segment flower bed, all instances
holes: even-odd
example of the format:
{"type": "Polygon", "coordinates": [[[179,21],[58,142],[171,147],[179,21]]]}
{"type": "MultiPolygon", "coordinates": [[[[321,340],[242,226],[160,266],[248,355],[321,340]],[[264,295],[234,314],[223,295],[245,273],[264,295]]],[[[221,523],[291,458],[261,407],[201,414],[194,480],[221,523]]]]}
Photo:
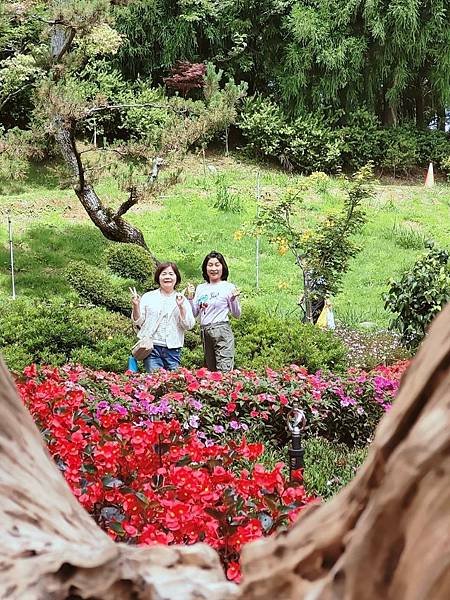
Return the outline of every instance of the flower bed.
{"type": "Polygon", "coordinates": [[[306,494],[299,473],[289,483],[282,462],[269,469],[258,463],[264,450],[263,440],[276,445],[284,442],[286,413],[296,401],[307,413],[309,435],[328,434],[329,439],[348,437],[349,443],[366,443],[354,438],[359,431],[370,437],[376,419],[390,406],[405,364],[366,373],[351,370],[345,378],[320,374],[310,375],[304,369],[293,367],[280,372],[268,371],[264,378],[251,372],[226,374],[181,370],[175,373],[159,372],[150,376],[89,371],[81,367],[67,366],[60,369],[28,367],[17,384],[22,397],[43,434],[51,454],[80,502],[113,539],[137,544],[206,542],[218,550],[229,578],[239,580],[239,553],[243,544],[288,524],[313,498],[306,494]]]}
{"type": "MultiPolygon", "coordinates": [[[[185,429],[194,431],[207,444],[215,442],[222,443],[232,439],[239,440],[244,433],[252,439],[280,447],[287,443],[286,417],[292,405],[297,404],[305,413],[307,422],[305,436],[321,436],[332,442],[363,447],[371,440],[376,426],[384,412],[389,409],[397,390],[400,377],[408,363],[403,362],[389,367],[380,367],[369,372],[351,370],[344,376],[322,373],[310,374],[303,368],[295,366],[279,371],[268,370],[264,377],[253,372],[211,373],[203,369],[192,371],[182,369],[176,372],[161,371],[150,376],[135,374],[118,374],[87,370],[80,367],[67,367],[58,371],[61,380],[70,380],[85,392],[90,410],[97,415],[118,412],[123,416],[141,414],[149,418],[178,419],[185,429]]],[[[27,370],[28,376],[33,377],[33,371],[27,370]]]]}
{"type": "Polygon", "coordinates": [[[82,371],[68,369],[62,372],[55,369],[44,369],[39,372],[32,368],[26,370],[27,380],[18,383],[20,393],[43,434],[50,452],[78,500],[113,539],[138,544],[191,544],[203,540],[219,552],[229,579],[239,581],[239,556],[242,544],[268,534],[294,520],[299,511],[314,499],[306,494],[301,481],[301,473],[297,472],[290,483],[282,472],[283,463],[268,470],[257,462],[263,450],[262,443],[249,443],[243,438],[237,443],[220,444],[201,440],[176,419],[152,421],[145,403],[127,411],[121,404],[112,404],[112,410],[108,410],[100,402],[94,409],[92,399],[77,381],[82,371]]]}

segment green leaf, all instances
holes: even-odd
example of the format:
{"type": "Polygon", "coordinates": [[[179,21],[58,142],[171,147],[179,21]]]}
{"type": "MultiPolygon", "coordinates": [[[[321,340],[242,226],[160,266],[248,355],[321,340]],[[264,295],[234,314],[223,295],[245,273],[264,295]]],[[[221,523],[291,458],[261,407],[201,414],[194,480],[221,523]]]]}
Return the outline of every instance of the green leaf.
{"type": "Polygon", "coordinates": [[[108,525],[108,527],[120,535],[124,535],[125,533],[125,531],[120,523],[116,522],[113,522],[108,525]]]}

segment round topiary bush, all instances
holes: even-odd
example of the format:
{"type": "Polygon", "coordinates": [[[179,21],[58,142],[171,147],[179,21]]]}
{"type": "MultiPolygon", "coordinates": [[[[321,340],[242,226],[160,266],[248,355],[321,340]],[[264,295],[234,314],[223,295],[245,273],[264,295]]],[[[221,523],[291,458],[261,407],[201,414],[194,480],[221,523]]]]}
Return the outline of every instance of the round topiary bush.
{"type": "Polygon", "coordinates": [[[140,283],[152,283],[154,272],[154,265],[150,255],[143,247],[133,244],[113,243],[106,248],[105,255],[106,263],[113,273],[127,279],[132,279],[140,283]]]}
{"type": "Polygon", "coordinates": [[[67,279],[72,288],[77,292],[82,299],[96,306],[100,306],[112,311],[129,316],[131,312],[131,303],[129,293],[127,287],[130,281],[118,281],[114,280],[114,276],[107,274],[104,270],[79,261],[74,261],[68,264],[66,271],[67,279]]]}
{"type": "Polygon", "coordinates": [[[50,300],[40,300],[24,298],[13,301],[5,301],[0,303],[0,345],[4,359],[11,370],[18,372],[31,363],[41,364],[62,365],[68,362],[78,362],[93,368],[120,372],[125,370],[130,349],[135,339],[129,319],[101,308],[82,308],[74,301],[58,298],[50,300]]]}

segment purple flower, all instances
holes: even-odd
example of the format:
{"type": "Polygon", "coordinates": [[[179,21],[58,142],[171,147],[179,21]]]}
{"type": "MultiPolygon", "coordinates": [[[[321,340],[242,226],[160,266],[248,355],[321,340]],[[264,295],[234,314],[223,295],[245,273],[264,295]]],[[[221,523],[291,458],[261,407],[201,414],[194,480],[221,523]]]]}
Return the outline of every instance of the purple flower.
{"type": "Polygon", "coordinates": [[[203,405],[202,404],[199,400],[193,399],[191,399],[190,402],[190,404],[194,409],[199,410],[201,409],[203,405]]]}
{"type": "Polygon", "coordinates": [[[161,414],[167,414],[171,412],[172,408],[168,400],[166,399],[162,399],[159,404],[160,405],[157,405],[159,410],[157,411],[161,414]]]}
{"type": "Polygon", "coordinates": [[[341,397],[340,403],[342,407],[347,407],[347,406],[356,404],[356,401],[350,397],[348,396],[345,396],[341,397]]]}
{"type": "Polygon", "coordinates": [[[218,434],[223,433],[224,433],[225,429],[223,426],[219,425],[214,425],[213,427],[213,431],[218,434]]]}
{"type": "Polygon", "coordinates": [[[98,403],[96,410],[96,416],[97,418],[109,411],[110,406],[106,401],[102,401],[98,403]]]}
{"type": "Polygon", "coordinates": [[[230,422],[230,427],[235,430],[238,430],[240,428],[240,424],[237,421],[233,420],[231,421],[230,422]]]}
{"type": "Polygon", "coordinates": [[[199,417],[196,415],[192,415],[189,419],[189,426],[193,428],[198,428],[199,424],[199,417]]]}

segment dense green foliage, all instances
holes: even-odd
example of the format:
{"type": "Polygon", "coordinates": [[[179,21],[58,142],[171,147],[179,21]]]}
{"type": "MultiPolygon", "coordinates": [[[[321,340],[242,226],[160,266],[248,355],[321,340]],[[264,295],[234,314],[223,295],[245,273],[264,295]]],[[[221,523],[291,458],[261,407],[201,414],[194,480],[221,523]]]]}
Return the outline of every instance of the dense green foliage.
{"type": "Polygon", "coordinates": [[[109,268],[113,273],[126,279],[131,279],[143,284],[151,285],[154,272],[152,261],[147,251],[141,247],[133,244],[114,244],[109,245],[105,253],[106,262],[109,268]]]}
{"type": "Polygon", "coordinates": [[[428,252],[417,260],[411,268],[404,272],[399,280],[391,280],[389,290],[384,296],[386,308],[393,313],[392,327],[400,332],[403,342],[410,347],[416,347],[424,337],[428,326],[436,315],[450,299],[450,278],[449,253],[430,244],[428,252]]]}
{"type": "MultiPolygon", "coordinates": [[[[289,320],[279,315],[272,315],[247,303],[244,307],[242,317],[238,320],[233,320],[232,326],[235,337],[236,349],[236,367],[253,369],[262,373],[268,365],[275,370],[290,364],[306,366],[311,373],[320,369],[331,370],[338,372],[342,371],[347,365],[347,356],[345,346],[330,332],[325,332],[311,325],[305,325],[296,320],[289,320]]],[[[183,364],[189,367],[198,367],[203,365],[203,357],[199,332],[196,330],[187,334],[186,339],[186,346],[183,357],[183,364]]]]}
{"type": "MultiPolygon", "coordinates": [[[[7,127],[28,125],[35,102],[33,91],[40,83],[48,65],[48,27],[44,19],[57,15],[73,27],[76,35],[74,51],[69,63],[64,68],[64,85],[77,102],[95,98],[96,103],[161,103],[163,83],[174,64],[181,60],[197,63],[213,62],[230,79],[247,82],[250,92],[273,98],[274,108],[263,110],[271,121],[284,124],[274,133],[281,133],[286,159],[301,168],[309,169],[312,158],[320,159],[314,170],[335,168],[342,144],[351,150],[351,129],[355,138],[376,120],[384,125],[413,124],[421,128],[431,123],[443,130],[445,125],[445,109],[450,103],[450,20],[447,0],[414,0],[405,4],[385,0],[375,4],[362,0],[349,4],[344,0],[227,0],[219,3],[215,0],[177,2],[140,0],[115,3],[97,0],[90,3],[67,1],[56,4],[34,1],[22,6],[12,2],[3,3],[0,12],[0,120],[7,127]],[[329,133],[338,129],[339,135],[329,133]]],[[[169,115],[154,107],[145,114],[125,109],[123,114],[98,114],[96,126],[99,136],[113,132],[116,136],[128,138],[145,131],[152,137],[169,115]]],[[[403,149],[384,153],[390,167],[395,158],[392,153],[413,157],[406,141],[397,140],[403,149]]],[[[377,146],[373,135],[362,150],[376,160],[377,146]]],[[[267,155],[278,154],[273,142],[267,142],[267,155]]],[[[367,158],[359,160],[349,156],[347,160],[363,164],[367,158]]],[[[245,127],[254,130],[257,124],[246,122],[245,127]]],[[[87,125],[92,136],[93,119],[87,125]]],[[[195,90],[191,98],[198,99],[200,94],[195,90]]]]}
{"type": "MultiPolygon", "coordinates": [[[[130,320],[101,307],[84,307],[73,298],[67,300],[3,302],[0,323],[0,345],[9,368],[16,371],[20,370],[30,363],[61,365],[69,361],[80,363],[93,368],[120,372],[125,370],[127,358],[134,339],[130,320]]],[[[291,364],[303,365],[311,371],[320,369],[342,371],[347,364],[345,348],[339,340],[330,333],[323,332],[314,327],[290,322],[278,317],[272,317],[247,305],[242,319],[233,323],[237,348],[236,362],[238,367],[264,372],[267,365],[275,369],[291,364]]],[[[187,332],[182,364],[188,367],[203,367],[203,354],[199,331],[187,332]]],[[[99,294],[89,296],[90,302],[105,303],[105,298],[99,294]]],[[[120,301],[107,297],[110,307],[117,308],[120,301]]],[[[131,312],[124,305],[123,312],[131,312]]]]}
{"type": "Polygon", "coordinates": [[[266,0],[257,3],[253,0],[228,0],[219,4],[214,1],[173,3],[163,0],[156,4],[140,0],[116,9],[116,28],[127,36],[128,41],[120,51],[120,65],[127,77],[150,76],[160,80],[166,68],[179,59],[198,61],[212,60],[230,74],[248,82],[251,91],[272,91],[286,112],[294,114],[316,110],[341,111],[342,116],[364,107],[388,124],[413,120],[420,127],[436,116],[443,127],[443,108],[448,105],[450,80],[449,57],[450,24],[448,3],[444,0],[414,0],[408,3],[396,3],[389,0],[374,4],[365,0],[349,3],[344,0],[266,0]]]}
{"type": "Polygon", "coordinates": [[[287,168],[299,170],[305,173],[316,171],[335,172],[343,168],[349,170],[358,169],[371,160],[375,166],[390,172],[406,174],[417,166],[426,166],[431,161],[445,172],[449,171],[447,163],[450,152],[450,136],[442,131],[420,130],[410,125],[398,126],[394,128],[383,128],[378,118],[367,110],[359,110],[348,114],[344,126],[335,116],[331,118],[326,114],[313,114],[307,113],[294,119],[287,117],[273,100],[257,96],[245,99],[239,120],[239,126],[245,136],[248,151],[259,157],[275,159],[287,168]]]}
{"type": "Polygon", "coordinates": [[[131,345],[133,338],[132,330],[129,320],[100,308],[82,308],[75,299],[70,300],[56,299],[44,301],[17,300],[13,302],[3,301],[1,306],[0,323],[0,344],[4,358],[10,370],[19,371],[32,362],[40,364],[62,365],[70,361],[77,362],[99,369],[120,371],[125,369],[127,350],[131,345]]]}
{"type": "Polygon", "coordinates": [[[102,307],[108,310],[126,315],[130,315],[130,306],[129,293],[126,286],[131,282],[116,280],[102,268],[86,264],[80,261],[72,261],[67,268],[67,278],[70,284],[83,300],[92,305],[102,307]]]}
{"type": "Polygon", "coordinates": [[[335,445],[324,439],[318,438],[305,439],[305,467],[304,476],[307,489],[325,499],[334,495],[351,480],[355,475],[357,470],[365,460],[367,453],[367,449],[354,449],[350,450],[346,445],[335,445]]]}

